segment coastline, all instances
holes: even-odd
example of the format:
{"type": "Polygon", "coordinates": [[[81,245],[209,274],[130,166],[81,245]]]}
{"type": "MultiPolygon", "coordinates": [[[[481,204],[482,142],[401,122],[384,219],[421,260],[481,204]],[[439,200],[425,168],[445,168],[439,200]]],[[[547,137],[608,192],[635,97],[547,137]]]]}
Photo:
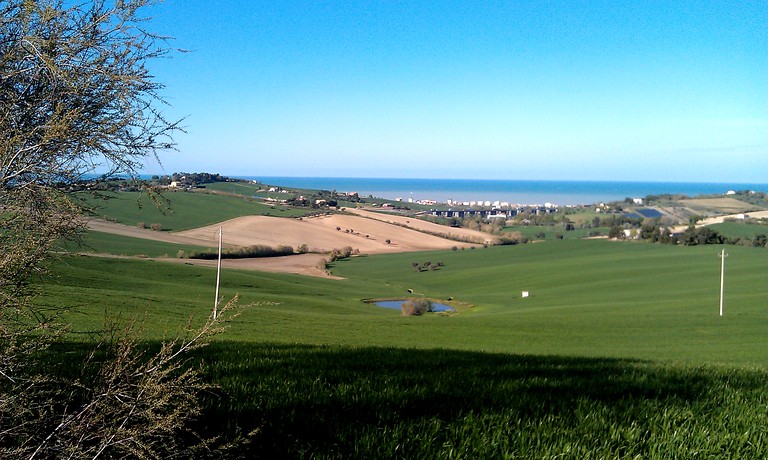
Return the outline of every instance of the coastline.
{"type": "Polygon", "coordinates": [[[548,203],[560,206],[576,206],[623,200],[627,198],[643,198],[649,195],[676,194],[689,196],[712,195],[724,195],[731,190],[744,190],[768,191],[768,185],[750,183],[639,182],[607,181],[564,181],[508,180],[357,178],[269,176],[239,176],[247,180],[257,180],[265,184],[296,188],[331,190],[342,192],[356,192],[363,196],[373,196],[391,200],[414,201],[428,200],[440,203],[457,202],[496,202],[514,205],[544,205],[548,203]]]}

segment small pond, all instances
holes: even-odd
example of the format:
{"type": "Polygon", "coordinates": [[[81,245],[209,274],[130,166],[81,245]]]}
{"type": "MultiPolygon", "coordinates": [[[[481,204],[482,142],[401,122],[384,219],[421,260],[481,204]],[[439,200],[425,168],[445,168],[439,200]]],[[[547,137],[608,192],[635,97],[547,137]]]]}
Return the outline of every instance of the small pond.
{"type": "MultiPolygon", "coordinates": [[[[375,302],[376,305],[382,307],[398,310],[401,310],[402,304],[408,300],[389,300],[387,301],[379,301],[375,302]]],[[[453,307],[442,303],[432,302],[432,312],[437,312],[456,311],[453,307]]]]}

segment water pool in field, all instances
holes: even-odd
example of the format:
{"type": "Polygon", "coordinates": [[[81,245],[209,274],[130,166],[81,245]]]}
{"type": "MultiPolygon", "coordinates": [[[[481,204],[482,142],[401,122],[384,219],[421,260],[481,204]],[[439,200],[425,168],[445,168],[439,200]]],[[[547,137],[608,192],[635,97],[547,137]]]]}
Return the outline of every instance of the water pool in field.
{"type": "MultiPolygon", "coordinates": [[[[386,301],[380,301],[374,302],[376,306],[398,310],[401,310],[402,304],[408,300],[388,300],[386,301]]],[[[456,311],[453,307],[445,304],[434,302],[432,304],[432,312],[437,312],[456,311]]]]}

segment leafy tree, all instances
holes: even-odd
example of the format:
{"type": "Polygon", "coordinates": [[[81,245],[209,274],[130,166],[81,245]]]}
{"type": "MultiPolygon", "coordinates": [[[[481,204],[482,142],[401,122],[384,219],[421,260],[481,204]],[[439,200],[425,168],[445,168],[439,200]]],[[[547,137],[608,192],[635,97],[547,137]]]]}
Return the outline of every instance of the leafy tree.
{"type": "Polygon", "coordinates": [[[687,245],[720,244],[726,243],[726,238],[721,235],[717,231],[705,226],[697,228],[692,225],[690,225],[680,237],[680,243],[687,245]]]}
{"type": "Polygon", "coordinates": [[[163,38],[146,31],[140,11],[153,0],[71,2],[60,0],[0,0],[0,249],[0,458],[110,457],[171,458],[194,456],[184,443],[183,431],[189,418],[199,411],[195,396],[207,386],[178,360],[188,351],[204,343],[217,329],[223,317],[211,318],[199,331],[188,330],[190,339],[166,342],[158,353],[147,357],[136,349],[141,332],[129,326],[122,331],[109,326],[103,343],[81,364],[82,374],[76,382],[59,374],[49,345],[62,338],[64,327],[56,323],[56,312],[42,311],[34,306],[31,277],[44,272],[57,240],[77,238],[84,226],[80,206],[68,190],[85,176],[99,171],[105,178],[118,173],[135,177],[143,161],[174,145],[171,135],[179,129],[178,124],[165,119],[162,113],[161,84],[153,80],[146,63],[170,52],[163,38]]]}

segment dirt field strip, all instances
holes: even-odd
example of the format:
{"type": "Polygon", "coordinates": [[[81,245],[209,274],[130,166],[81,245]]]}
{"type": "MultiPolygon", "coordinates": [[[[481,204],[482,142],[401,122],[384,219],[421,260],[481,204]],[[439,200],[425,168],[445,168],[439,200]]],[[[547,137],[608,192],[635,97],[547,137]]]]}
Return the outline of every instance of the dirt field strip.
{"type": "MultiPolygon", "coordinates": [[[[344,278],[329,275],[325,270],[318,268],[318,264],[328,256],[320,254],[299,254],[288,256],[241,259],[226,259],[222,260],[222,269],[251,270],[275,273],[286,273],[340,280],[344,278]]],[[[182,263],[192,265],[201,266],[216,267],[218,261],[214,260],[166,258],[156,258],[157,261],[173,263],[182,263]]]]}

